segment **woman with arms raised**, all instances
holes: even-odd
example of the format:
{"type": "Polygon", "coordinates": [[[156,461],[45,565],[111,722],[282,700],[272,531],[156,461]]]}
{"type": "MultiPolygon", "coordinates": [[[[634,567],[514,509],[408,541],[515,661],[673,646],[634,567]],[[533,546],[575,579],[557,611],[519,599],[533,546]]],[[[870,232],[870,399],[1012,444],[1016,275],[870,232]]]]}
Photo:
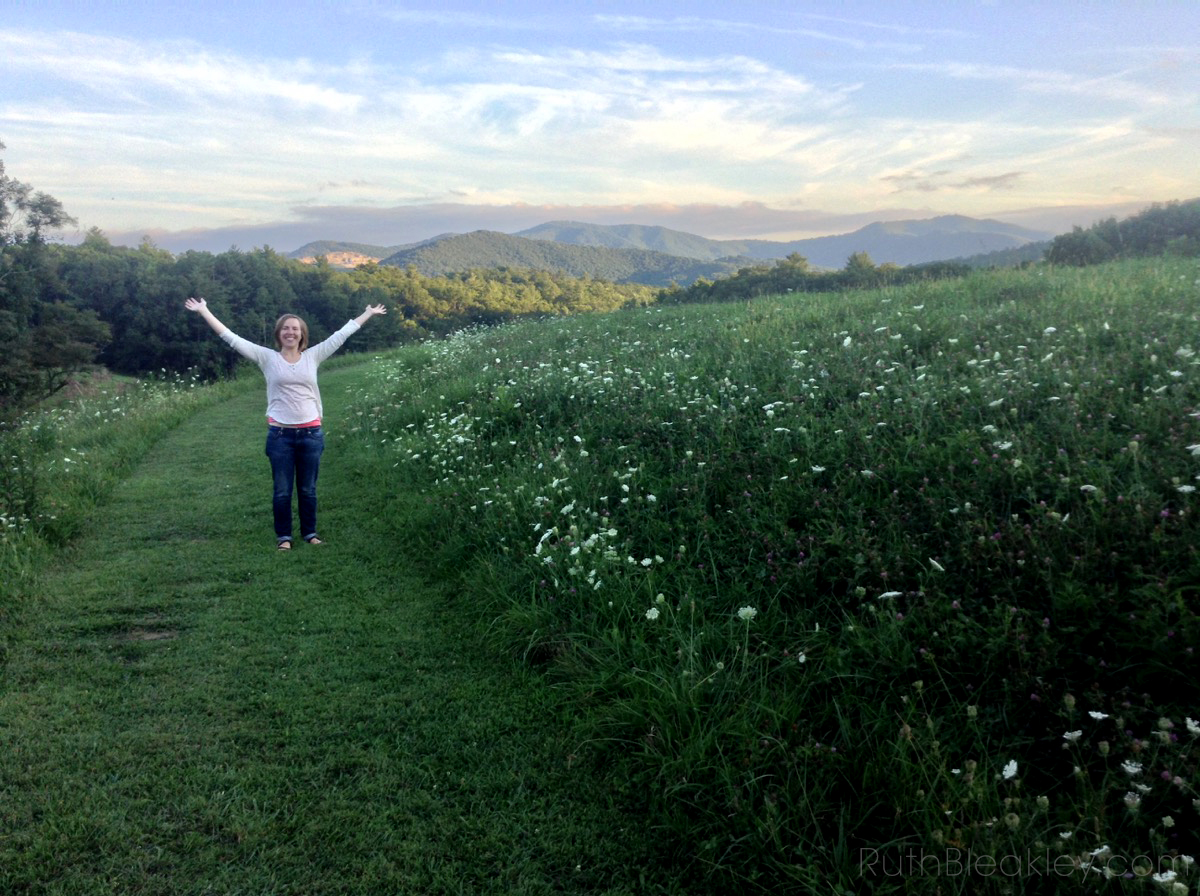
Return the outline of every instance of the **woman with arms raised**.
{"type": "Polygon", "coordinates": [[[323,544],[316,527],[316,482],[325,441],[321,427],[322,406],[317,381],[317,367],[373,316],[387,313],[383,305],[367,306],[363,313],[321,343],[308,347],[308,327],[301,318],[287,313],[277,320],[274,331],[276,350],[255,344],[234,334],[208,308],[204,298],[189,298],[184,305],[188,310],[198,313],[229,346],[259,366],[266,379],[268,428],[266,449],[273,475],[273,516],[278,550],[290,550],[292,546],[292,504],[293,482],[298,493],[301,538],[310,545],[323,544]]]}

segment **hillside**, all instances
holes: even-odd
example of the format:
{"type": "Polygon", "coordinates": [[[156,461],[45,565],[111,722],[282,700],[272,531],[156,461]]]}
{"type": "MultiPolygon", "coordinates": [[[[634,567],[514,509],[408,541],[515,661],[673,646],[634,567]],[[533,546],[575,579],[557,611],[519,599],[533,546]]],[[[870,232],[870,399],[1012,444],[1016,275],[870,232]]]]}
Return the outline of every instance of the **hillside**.
{"type": "Polygon", "coordinates": [[[606,248],[530,239],[492,231],[478,231],[468,234],[444,236],[395,253],[383,259],[380,264],[404,267],[411,266],[426,277],[477,269],[507,268],[540,270],[560,273],[575,277],[593,277],[619,283],[629,282],[664,287],[674,283],[687,285],[702,277],[709,278],[731,274],[752,260],[745,258],[702,260],[644,249],[626,248],[606,248]]]}
{"type": "Polygon", "coordinates": [[[424,245],[435,240],[443,238],[448,234],[416,242],[391,246],[384,246],[343,241],[323,240],[310,242],[287,254],[287,257],[310,264],[315,262],[318,257],[324,257],[334,267],[350,269],[362,263],[377,262],[398,252],[424,245]]]}
{"type": "Polygon", "coordinates": [[[634,225],[600,225],[566,221],[555,221],[513,234],[528,239],[602,248],[649,250],[683,257],[709,261],[741,255],[751,257],[744,249],[745,243],[710,239],[694,234],[656,226],[634,225]]]}
{"type": "Polygon", "coordinates": [[[552,222],[518,233],[521,237],[600,247],[646,249],[709,260],[738,256],[763,261],[775,261],[798,251],[815,267],[840,269],[853,252],[867,252],[876,263],[917,264],[1020,248],[1032,242],[1048,239],[1050,234],[989,219],[975,219],[957,214],[928,219],[875,223],[846,234],[790,241],[748,240],[713,240],[666,228],[635,225],[604,226],[571,222],[552,222]]]}

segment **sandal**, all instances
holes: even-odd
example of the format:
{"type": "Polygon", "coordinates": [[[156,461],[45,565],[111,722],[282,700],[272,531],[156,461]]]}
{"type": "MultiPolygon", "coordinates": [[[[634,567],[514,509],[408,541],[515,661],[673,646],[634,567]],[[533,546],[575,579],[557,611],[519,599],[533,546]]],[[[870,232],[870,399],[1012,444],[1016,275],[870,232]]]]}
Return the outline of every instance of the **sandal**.
{"type": "Polygon", "coordinates": [[[277,545],[277,551],[290,551],[292,546],[290,540],[280,540],[277,545]]]}
{"type": "Polygon", "coordinates": [[[324,544],[323,540],[315,535],[305,540],[307,544],[316,546],[324,544]]]}

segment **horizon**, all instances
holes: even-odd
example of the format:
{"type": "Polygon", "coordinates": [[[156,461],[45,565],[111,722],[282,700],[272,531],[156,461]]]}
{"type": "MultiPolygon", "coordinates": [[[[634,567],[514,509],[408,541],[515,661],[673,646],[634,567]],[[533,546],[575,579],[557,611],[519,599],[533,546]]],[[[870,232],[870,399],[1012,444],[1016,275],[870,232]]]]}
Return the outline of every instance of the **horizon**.
{"type": "Polygon", "coordinates": [[[514,233],[555,220],[664,227],[717,240],[762,239],[782,242],[851,232],[870,223],[960,214],[1056,233],[1197,195],[1200,91],[1191,75],[1200,59],[1200,7],[1172,2],[1093,5],[817,3],[786,10],[772,3],[663,2],[650,15],[628,0],[562,10],[542,0],[495,5],[462,1],[438,10],[383,2],[239,4],[217,0],[204,4],[17,4],[0,24],[0,138],[7,175],[57,198],[79,226],[59,236],[75,242],[97,227],[115,244],[137,245],[144,237],[170,251],[300,246],[322,240],[392,246],[478,229],[514,233]]]}

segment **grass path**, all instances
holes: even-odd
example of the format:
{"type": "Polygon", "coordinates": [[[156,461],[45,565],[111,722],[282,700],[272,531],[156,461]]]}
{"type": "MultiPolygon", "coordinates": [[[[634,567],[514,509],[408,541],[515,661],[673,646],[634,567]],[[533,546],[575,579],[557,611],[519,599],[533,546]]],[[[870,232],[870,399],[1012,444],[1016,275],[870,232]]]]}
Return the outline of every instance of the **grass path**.
{"type": "MultiPolygon", "coordinates": [[[[502,894],[667,892],[651,867],[650,837],[615,805],[591,773],[573,762],[567,723],[549,712],[546,685],[483,654],[467,626],[454,619],[443,587],[420,578],[397,548],[395,508],[364,484],[332,440],[321,475],[323,548],[298,544],[289,555],[272,550],[267,461],[262,457],[261,392],[256,389],[201,413],[157,444],[84,536],[44,575],[39,595],[21,610],[0,681],[0,890],[6,894],[502,894]]],[[[322,382],[331,429],[361,367],[328,372],[322,382]]]]}

